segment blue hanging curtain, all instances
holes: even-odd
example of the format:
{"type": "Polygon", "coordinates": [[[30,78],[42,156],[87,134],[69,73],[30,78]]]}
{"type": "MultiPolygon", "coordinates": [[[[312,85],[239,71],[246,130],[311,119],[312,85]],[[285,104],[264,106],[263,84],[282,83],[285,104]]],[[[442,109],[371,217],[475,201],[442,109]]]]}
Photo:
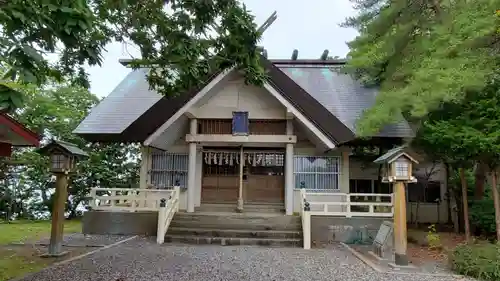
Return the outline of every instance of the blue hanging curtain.
{"type": "Polygon", "coordinates": [[[248,135],[249,133],[249,125],[248,112],[233,112],[232,127],[232,134],[235,135],[248,135]]]}

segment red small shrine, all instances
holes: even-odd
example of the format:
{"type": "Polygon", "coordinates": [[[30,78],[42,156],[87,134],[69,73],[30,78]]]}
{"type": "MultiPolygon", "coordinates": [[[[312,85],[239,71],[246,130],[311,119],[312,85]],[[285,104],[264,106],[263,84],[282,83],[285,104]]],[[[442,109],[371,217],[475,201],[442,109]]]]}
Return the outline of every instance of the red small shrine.
{"type": "Polygon", "coordinates": [[[34,132],[28,129],[24,126],[5,113],[0,113],[0,157],[10,157],[12,152],[12,147],[17,146],[39,146],[40,141],[41,137],[34,132]]]}

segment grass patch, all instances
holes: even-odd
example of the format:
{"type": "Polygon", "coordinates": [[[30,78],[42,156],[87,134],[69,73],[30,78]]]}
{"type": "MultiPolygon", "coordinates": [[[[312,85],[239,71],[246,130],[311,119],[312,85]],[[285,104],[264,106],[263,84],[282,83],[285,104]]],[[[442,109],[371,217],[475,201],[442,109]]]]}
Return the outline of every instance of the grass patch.
{"type": "MultiPolygon", "coordinates": [[[[16,242],[24,242],[34,240],[38,240],[42,238],[50,236],[51,225],[51,221],[15,221],[8,223],[0,223],[0,229],[3,231],[0,231],[0,245],[5,244],[16,242]]],[[[70,233],[81,232],[81,222],[78,220],[70,220],[65,222],[64,231],[66,233],[70,233]]]]}
{"type": "MultiPolygon", "coordinates": [[[[46,247],[38,247],[29,243],[33,243],[39,240],[50,236],[51,225],[51,221],[15,221],[10,223],[0,222],[0,281],[3,281],[22,276],[29,273],[38,271],[54,262],[62,259],[54,259],[40,258],[39,255],[46,251],[46,247]],[[20,246],[9,245],[16,242],[26,242],[28,245],[20,246]]],[[[77,220],[65,221],[64,234],[81,232],[81,222],[77,220]]]]}

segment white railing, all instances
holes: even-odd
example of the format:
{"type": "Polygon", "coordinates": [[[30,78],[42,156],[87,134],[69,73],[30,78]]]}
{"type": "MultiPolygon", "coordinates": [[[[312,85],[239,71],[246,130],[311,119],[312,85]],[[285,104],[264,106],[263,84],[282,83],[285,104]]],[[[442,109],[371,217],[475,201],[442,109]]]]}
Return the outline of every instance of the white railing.
{"type": "Polygon", "coordinates": [[[179,203],[180,187],[176,186],[170,195],[168,199],[162,198],[160,202],[160,206],[158,214],[157,239],[157,244],[163,244],[165,236],[171,222],[175,214],[179,209],[179,203]]]}
{"type": "Polygon", "coordinates": [[[311,216],[339,216],[348,218],[355,217],[393,217],[394,198],[393,194],[352,193],[330,193],[308,192],[304,189],[300,189],[300,196],[301,207],[300,214],[302,219],[302,223],[304,243],[304,249],[310,249],[311,243],[311,216]],[[388,202],[382,202],[382,198],[389,198],[388,202]]]}
{"type": "Polygon", "coordinates": [[[93,210],[110,211],[127,211],[131,212],[140,211],[158,211],[160,207],[160,200],[163,198],[168,198],[173,191],[173,189],[137,189],[115,188],[92,188],[90,194],[90,200],[89,205],[93,210]]]}

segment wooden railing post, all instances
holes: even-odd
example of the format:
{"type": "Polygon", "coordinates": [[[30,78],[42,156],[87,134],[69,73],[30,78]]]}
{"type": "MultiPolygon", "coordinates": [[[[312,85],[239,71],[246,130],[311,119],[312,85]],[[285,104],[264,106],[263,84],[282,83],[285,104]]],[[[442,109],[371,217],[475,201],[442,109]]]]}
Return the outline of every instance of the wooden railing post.
{"type": "Polygon", "coordinates": [[[351,212],[351,196],[350,194],[346,194],[346,217],[348,218],[352,217],[351,212]]]}
{"type": "Polygon", "coordinates": [[[311,221],[310,206],[307,200],[304,204],[304,209],[302,214],[303,234],[303,245],[304,249],[310,249],[311,247],[311,221]]]}
{"type": "Polygon", "coordinates": [[[115,202],[116,202],[114,198],[116,197],[116,190],[112,190],[111,193],[111,199],[112,197],[110,204],[110,205],[112,208],[115,207],[115,202]]]}
{"type": "Polygon", "coordinates": [[[167,199],[163,198],[160,201],[160,205],[158,213],[158,217],[157,236],[157,243],[159,244],[163,244],[165,237],[165,227],[166,227],[165,223],[167,214],[166,207],[166,200],[167,199]]]}
{"type": "Polygon", "coordinates": [[[175,210],[175,212],[178,212],[179,210],[180,193],[180,187],[181,186],[177,185],[175,186],[174,187],[174,196],[176,197],[173,197],[176,203],[175,210]]]}

